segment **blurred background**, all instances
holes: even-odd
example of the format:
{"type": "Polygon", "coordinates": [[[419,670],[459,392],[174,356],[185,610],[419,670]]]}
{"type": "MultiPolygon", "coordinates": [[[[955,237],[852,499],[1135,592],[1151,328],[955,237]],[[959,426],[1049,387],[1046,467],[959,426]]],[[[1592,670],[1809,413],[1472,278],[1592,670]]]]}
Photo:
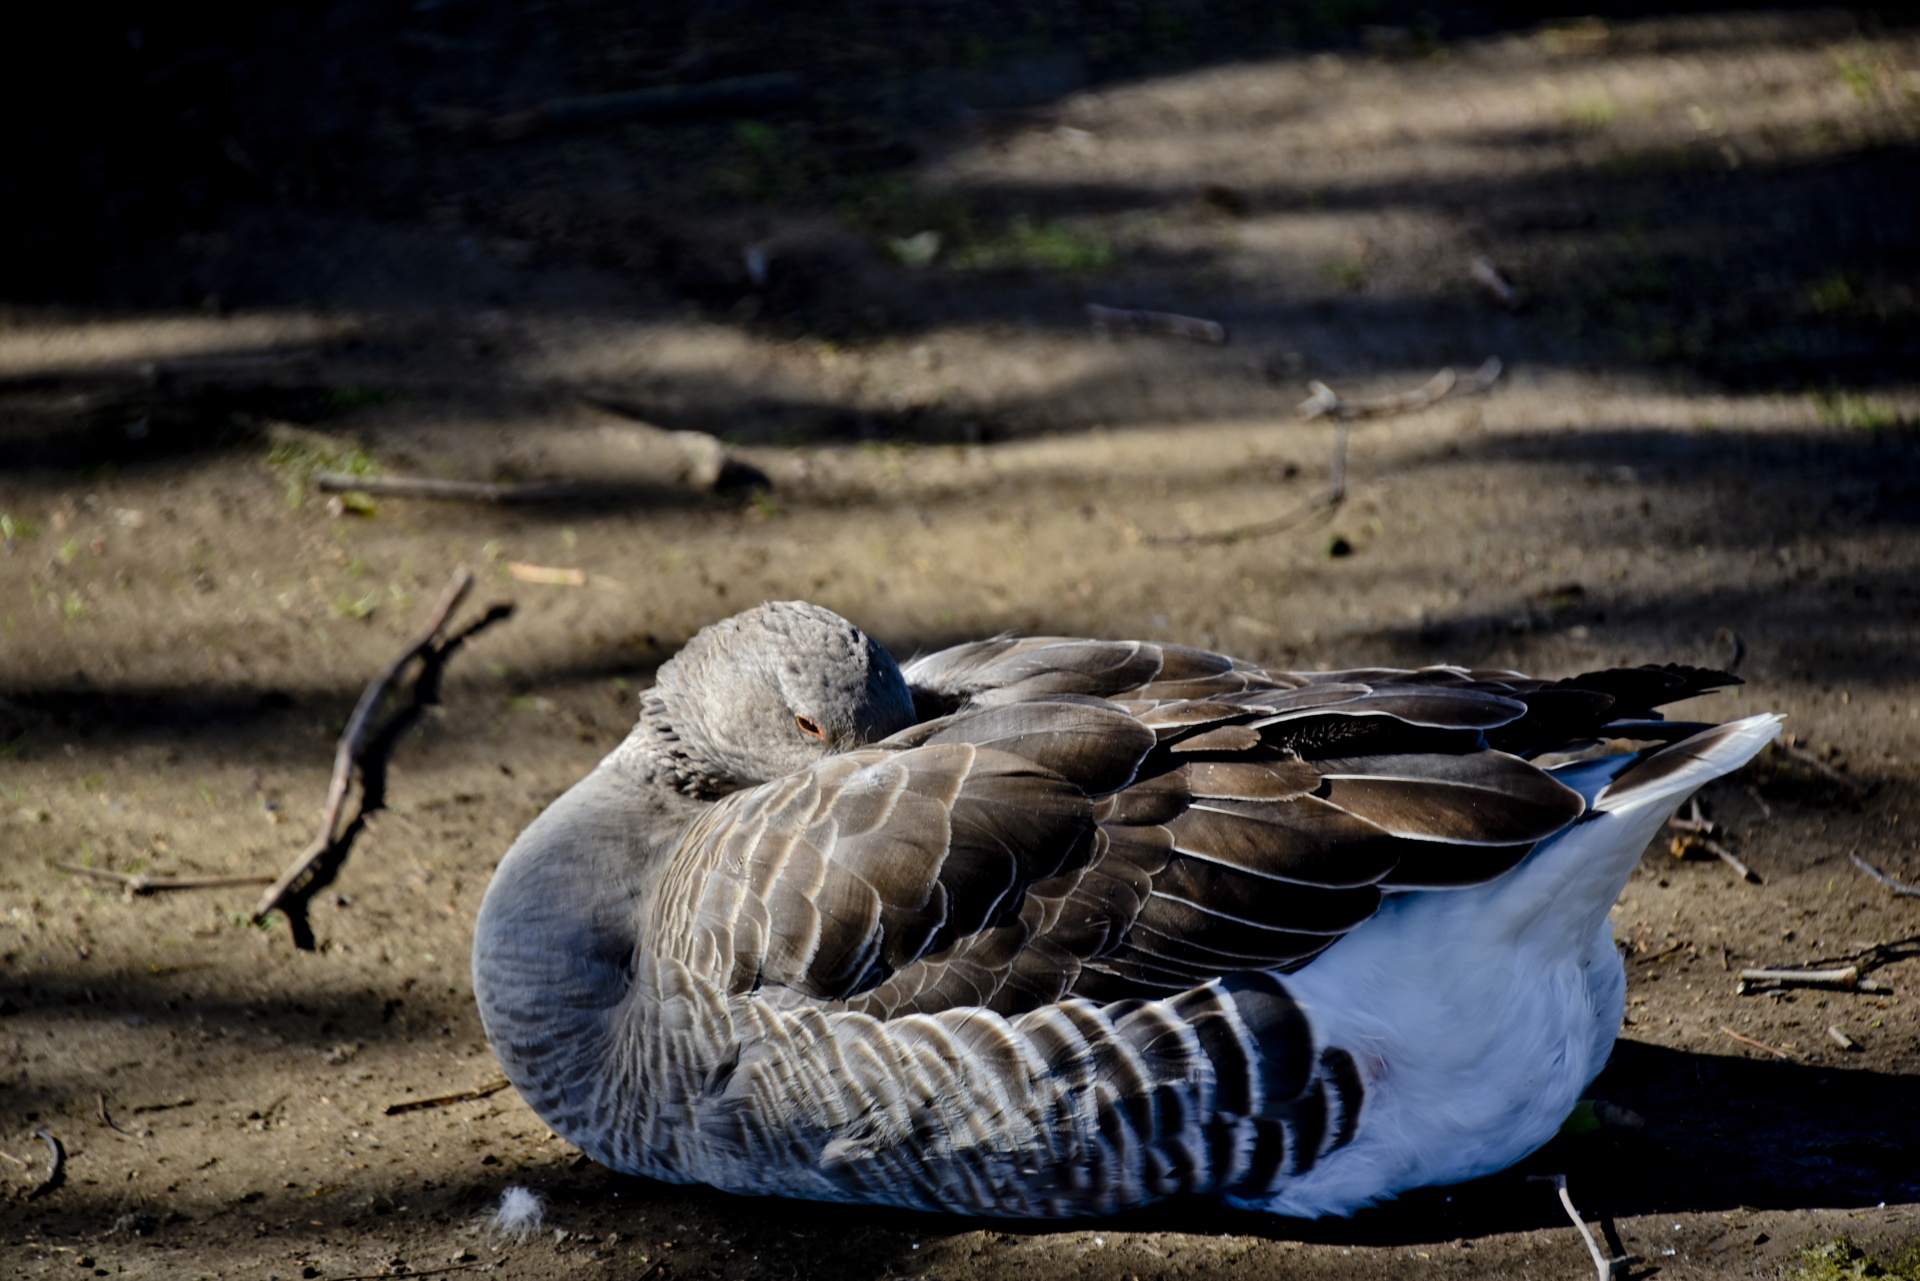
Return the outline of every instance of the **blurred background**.
{"type": "Polygon", "coordinates": [[[1032,4],[927,0],[807,5],[419,0],[415,3],[82,5],[51,11],[41,37],[12,43],[4,198],[11,225],[0,290],[22,332],[49,306],[117,318],[319,312],[352,325],[354,344],[432,358],[477,343],[498,381],[588,381],[676,424],[719,424],[746,437],[938,439],[1252,408],[1273,381],[1500,352],[1510,364],[1696,373],[1721,387],[1831,391],[1838,416],[1875,414],[1846,394],[1906,375],[1915,359],[1915,62],[1904,6],[1852,10],[1741,6],[1413,4],[1358,0],[1287,4],[1160,0],[1032,4]],[[521,324],[709,320],[761,352],[806,339],[858,351],[1001,325],[1080,335],[1085,301],[1196,312],[1228,325],[1236,352],[1198,388],[1142,397],[1098,360],[1037,386],[932,394],[739,371],[721,388],[670,367],[553,369],[532,357],[521,324]],[[1482,255],[1517,289],[1511,318],[1469,275],[1482,255]]]}

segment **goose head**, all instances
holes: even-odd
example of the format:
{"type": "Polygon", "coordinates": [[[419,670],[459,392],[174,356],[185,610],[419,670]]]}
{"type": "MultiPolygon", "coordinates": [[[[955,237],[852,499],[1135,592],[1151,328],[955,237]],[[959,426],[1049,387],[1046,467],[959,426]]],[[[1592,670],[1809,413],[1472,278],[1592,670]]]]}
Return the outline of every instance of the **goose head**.
{"type": "Polygon", "coordinates": [[[855,625],[831,611],[805,602],[769,602],[704,628],[658,671],[656,685],[643,696],[634,739],[651,771],[689,795],[710,798],[795,772],[830,754],[881,739],[915,722],[912,697],[892,655],[855,625]]]}

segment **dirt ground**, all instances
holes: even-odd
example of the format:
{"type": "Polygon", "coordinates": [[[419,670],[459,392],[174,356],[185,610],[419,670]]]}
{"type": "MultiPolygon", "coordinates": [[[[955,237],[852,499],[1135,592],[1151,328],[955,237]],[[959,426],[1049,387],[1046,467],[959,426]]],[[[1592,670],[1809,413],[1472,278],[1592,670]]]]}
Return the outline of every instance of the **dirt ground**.
{"type": "Polygon", "coordinates": [[[24,1276],[342,1278],[481,1272],[516,1278],[1577,1276],[1591,1264],[1540,1173],[1565,1173],[1578,1206],[1643,1278],[1838,1276],[1836,1240],[1905,1277],[1920,1273],[1920,908],[1857,866],[1920,882],[1920,222],[1920,38],[1883,15],[1803,10],[1513,20],[1503,9],[1212,4],[692,6],[190,6],[152,27],[79,16],[39,70],[80,84],[0,181],[19,227],[0,285],[0,1268],[24,1276]],[[510,1092],[389,1114],[390,1107],[496,1082],[467,980],[471,921],[492,867],[520,828],[621,738],[654,668],[700,625],[766,598],[830,605],[904,655],[1000,630],[1176,639],[1287,667],[1462,661],[1559,675],[1621,662],[1737,663],[1744,687],[1681,713],[1786,712],[1799,752],[1773,751],[1702,799],[1750,880],[1717,859],[1650,849],[1615,913],[1629,976],[1629,1026],[1593,1094],[1598,1121],[1505,1174],[1326,1223],[1274,1220],[1188,1203],[1067,1229],[742,1199],[610,1175],[555,1139],[510,1092]],[[515,612],[452,659],[441,704],[396,750],[386,811],[312,912],[320,950],[295,952],[284,921],[250,924],[255,886],[132,897],[60,864],[170,875],[272,875],[310,838],[345,716],[462,563],[515,612]],[[572,123],[542,102],[774,72],[804,76],[720,114],[572,123]],[[569,498],[521,505],[328,496],[321,473],[575,484],[569,498]],[[1315,380],[1352,399],[1407,391],[1449,366],[1461,381],[1428,407],[1349,421],[1342,505],[1326,508],[1338,429],[1294,413],[1315,380]],[[1090,327],[1086,303],[1187,313],[1225,325],[1224,345],[1090,327]],[[524,1245],[487,1240],[482,1214],[516,1183],[547,1198],[548,1228],[524,1245]],[[1849,965],[1860,986],[1739,992],[1739,969],[1849,965]],[[41,1196],[43,1129],[65,1142],[65,1183],[41,1196]],[[1482,255],[1519,294],[1508,307],[1473,277],[1482,255]]]}

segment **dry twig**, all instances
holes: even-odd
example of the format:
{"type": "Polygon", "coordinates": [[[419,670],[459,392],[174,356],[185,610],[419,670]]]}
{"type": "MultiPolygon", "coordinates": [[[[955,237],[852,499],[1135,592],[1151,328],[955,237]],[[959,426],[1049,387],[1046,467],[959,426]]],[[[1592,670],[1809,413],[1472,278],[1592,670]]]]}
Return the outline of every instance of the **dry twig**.
{"type": "Polygon", "coordinates": [[[1773,741],[1773,746],[1783,754],[1854,797],[1862,795],[1866,790],[1865,786],[1836,769],[1812,752],[1800,746],[1792,735],[1783,733],[1773,741]]]}
{"type": "Polygon", "coordinates": [[[34,1200],[56,1191],[65,1181],[66,1150],[60,1139],[46,1129],[38,1129],[33,1133],[47,1144],[49,1151],[49,1164],[48,1173],[41,1183],[28,1192],[26,1200],[34,1200]]]}
{"type": "Polygon", "coordinates": [[[412,477],[370,477],[323,471],[314,473],[312,482],[317,491],[333,493],[359,492],[374,496],[432,499],[502,504],[552,502],[580,497],[584,492],[580,486],[569,482],[495,483],[412,477]]]}
{"type": "Polygon", "coordinates": [[[1345,497],[1345,475],[1348,441],[1348,428],[1345,423],[1336,423],[1334,455],[1329,472],[1329,488],[1325,496],[1303,503],[1284,515],[1267,521],[1196,534],[1184,530],[1166,534],[1145,534],[1140,541],[1154,545],[1175,545],[1184,544],[1221,545],[1277,533],[1306,523],[1316,517],[1328,516],[1343,504],[1345,497]]]}
{"type": "Polygon", "coordinates": [[[1907,897],[1920,897],[1920,886],[1910,885],[1895,878],[1877,868],[1862,858],[1858,853],[1854,852],[1849,855],[1851,862],[1877,881],[1891,889],[1895,895],[1907,897]]]}
{"type": "Polygon", "coordinates": [[[112,1117],[108,1108],[106,1097],[104,1093],[97,1093],[97,1115],[101,1122],[109,1128],[121,1134],[131,1137],[140,1137],[137,1133],[126,1129],[118,1124],[112,1117]]]}
{"type": "Polygon", "coordinates": [[[1775,986],[1832,986],[1851,988],[1858,986],[1860,975],[1858,967],[1850,965],[1842,968],[1817,970],[1813,969],[1783,969],[1745,968],[1740,971],[1738,977],[1743,994],[1747,983],[1760,983],[1775,986]]]}
{"type": "Polygon", "coordinates": [[[1483,255],[1473,259],[1470,265],[1470,274],[1472,281],[1502,306],[1510,310],[1517,310],[1524,302],[1524,296],[1512,283],[1507,280],[1490,258],[1483,255]]]}
{"type": "Polygon", "coordinates": [[[1761,1050],[1778,1058],[1790,1061],[1801,1061],[1799,1056],[1791,1052],[1768,1045],[1762,1042],[1739,1033],[1722,1024],[1720,1030],[1733,1039],[1745,1045],[1761,1050]]]}
{"type": "Polygon", "coordinates": [[[488,1097],[507,1088],[510,1083],[507,1079],[501,1078],[485,1085],[438,1096],[413,1100],[406,1100],[388,1105],[382,1114],[389,1116],[488,1097]]]}
{"type": "Polygon", "coordinates": [[[1531,1182],[1550,1182],[1555,1188],[1561,1203],[1586,1245],[1596,1269],[1598,1281],[1608,1281],[1636,1261],[1631,1255],[1609,1259],[1572,1202],[1564,1174],[1528,1176],[1531,1182]]]}
{"type": "Polygon", "coordinates": [[[1728,849],[1716,841],[1702,837],[1693,838],[1701,849],[1716,856],[1737,874],[1742,880],[1756,884],[1764,883],[1760,875],[1754,872],[1728,849]]]}
{"type": "Polygon", "coordinates": [[[799,76],[786,72],[774,72],[678,85],[663,86],[551,100],[529,109],[497,117],[489,125],[494,136],[504,141],[522,138],[542,128],[592,125],[678,116],[749,113],[793,103],[806,95],[806,85],[799,76]]]}
{"type": "Polygon", "coordinates": [[[428,1269],[418,1269],[406,1268],[402,1270],[389,1269],[378,1273],[360,1274],[352,1274],[334,1279],[334,1281],[390,1281],[395,1278],[405,1278],[429,1276],[472,1270],[480,1266],[480,1260],[474,1260],[428,1269]]]}
{"type": "Polygon", "coordinates": [[[1689,814],[1685,817],[1675,814],[1667,820],[1667,827],[1684,832],[1705,835],[1717,830],[1717,825],[1704,816],[1697,797],[1690,799],[1689,814]]]}
{"type": "Polygon", "coordinates": [[[1457,384],[1457,374],[1449,367],[1439,371],[1419,387],[1407,392],[1378,397],[1352,400],[1342,398],[1324,383],[1317,381],[1308,382],[1310,397],[1296,406],[1296,416],[1306,421],[1325,415],[1340,418],[1370,417],[1422,409],[1445,397],[1457,384]]]}
{"type": "Polygon", "coordinates": [[[1127,331],[1158,333],[1213,345],[1225,345],[1228,337],[1225,327],[1218,322],[1178,314],[1155,311],[1113,308],[1089,303],[1085,309],[1092,326],[1100,332],[1127,331]]]}
{"type": "MultiPolygon", "coordinates": [[[[1695,834],[1682,823],[1681,830],[1690,834],[1673,838],[1670,844],[1670,851],[1676,859],[1685,859],[1696,853],[1711,855],[1721,860],[1743,880],[1755,884],[1764,884],[1763,878],[1749,867],[1721,843],[1703,835],[1695,834]]],[[[1713,825],[1709,823],[1706,830],[1712,830],[1713,825]]]]}
{"type": "Polygon", "coordinates": [[[221,876],[160,876],[141,873],[128,873],[61,862],[53,865],[60,870],[120,885],[128,897],[141,896],[170,891],[267,885],[272,883],[273,877],[261,874],[221,876]]]}
{"type": "Polygon", "coordinates": [[[370,816],[384,805],[386,767],[399,737],[438,696],[439,677],[447,659],[467,638],[511,613],[511,606],[497,605],[464,629],[443,638],[442,632],[474,584],[473,572],[463,567],[455,573],[436,606],[427,628],[365,689],[337,745],[334,768],[318,834],[263,895],[253,915],[257,924],[276,909],[287,916],[297,948],[310,951],[316,943],[305,915],[310,897],[332,880],[370,816]],[[412,701],[373,735],[373,720],[402,675],[417,658],[422,663],[412,685],[412,701]],[[356,772],[361,780],[360,802],[353,820],[341,825],[346,799],[356,772]]]}
{"type": "Polygon", "coordinates": [[[508,568],[512,577],[519,581],[548,585],[583,587],[587,584],[587,574],[578,568],[544,566],[521,562],[510,562],[508,568]]]}

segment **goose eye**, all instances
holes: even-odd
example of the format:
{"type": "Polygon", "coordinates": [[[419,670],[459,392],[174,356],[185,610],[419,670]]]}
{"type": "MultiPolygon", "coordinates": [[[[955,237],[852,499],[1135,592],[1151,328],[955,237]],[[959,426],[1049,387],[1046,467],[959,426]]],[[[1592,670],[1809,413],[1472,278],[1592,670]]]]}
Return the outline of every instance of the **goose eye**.
{"type": "Polygon", "coordinates": [[[805,734],[811,737],[822,739],[826,737],[825,733],[816,722],[806,716],[796,716],[797,727],[805,734]]]}

